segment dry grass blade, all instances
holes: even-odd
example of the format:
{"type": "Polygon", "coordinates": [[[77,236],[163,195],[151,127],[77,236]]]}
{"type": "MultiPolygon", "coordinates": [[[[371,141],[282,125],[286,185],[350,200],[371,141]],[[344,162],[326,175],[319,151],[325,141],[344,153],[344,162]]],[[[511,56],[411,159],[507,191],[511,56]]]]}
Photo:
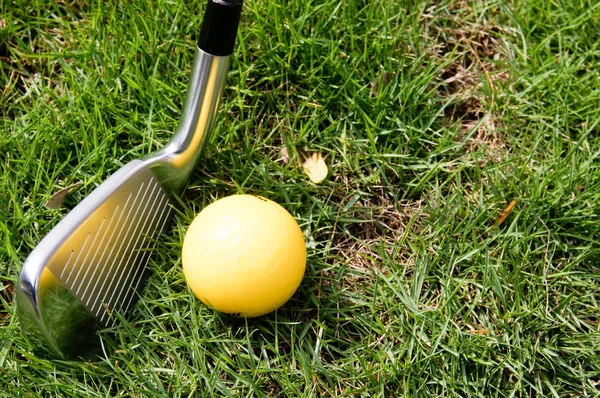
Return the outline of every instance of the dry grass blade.
{"type": "Polygon", "coordinates": [[[509,204],[503,211],[497,220],[495,224],[496,229],[497,228],[503,223],[510,213],[514,207],[516,203],[516,200],[512,200],[509,204]]]}

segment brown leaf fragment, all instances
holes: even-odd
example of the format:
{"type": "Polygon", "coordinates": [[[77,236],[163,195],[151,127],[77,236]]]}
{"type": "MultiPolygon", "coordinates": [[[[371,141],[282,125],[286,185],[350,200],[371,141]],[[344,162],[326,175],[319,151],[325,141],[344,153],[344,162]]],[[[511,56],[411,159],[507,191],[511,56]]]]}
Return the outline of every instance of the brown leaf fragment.
{"type": "Polygon", "coordinates": [[[82,184],[80,181],[76,183],[71,185],[58,191],[45,203],[45,207],[52,209],[57,209],[61,207],[67,195],[74,189],[78,186],[82,184]]]}
{"type": "Polygon", "coordinates": [[[280,152],[280,158],[283,163],[286,164],[288,163],[290,159],[288,151],[289,150],[285,147],[283,147],[280,152]]]}
{"type": "Polygon", "coordinates": [[[516,199],[510,202],[510,203],[503,211],[500,215],[495,224],[495,227],[498,228],[505,220],[512,210],[516,203],[516,199]]]}
{"type": "Polygon", "coordinates": [[[313,183],[317,184],[323,181],[327,177],[328,173],[328,168],[321,153],[314,153],[304,162],[303,167],[304,171],[308,176],[313,183]]]}
{"type": "Polygon", "coordinates": [[[379,93],[380,88],[385,88],[390,82],[390,74],[388,71],[384,71],[379,79],[374,80],[372,83],[372,90],[371,92],[373,96],[377,96],[379,93]]]}
{"type": "MultiPolygon", "coordinates": [[[[0,297],[8,303],[11,303],[12,299],[14,296],[14,289],[13,282],[9,280],[2,281],[0,281],[0,297]]],[[[0,313],[4,312],[1,308],[0,313]]]]}

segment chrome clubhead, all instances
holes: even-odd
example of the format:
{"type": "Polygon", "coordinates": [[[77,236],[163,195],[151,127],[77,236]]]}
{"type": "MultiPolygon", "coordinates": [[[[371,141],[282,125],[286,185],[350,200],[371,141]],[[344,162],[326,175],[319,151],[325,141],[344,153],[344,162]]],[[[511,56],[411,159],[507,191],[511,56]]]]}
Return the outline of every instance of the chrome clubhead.
{"type": "Polygon", "coordinates": [[[108,179],[87,197],[50,231],[29,256],[22,267],[17,290],[17,303],[22,326],[28,334],[36,334],[38,339],[45,340],[41,347],[45,346],[65,357],[75,357],[98,349],[95,334],[97,327],[113,326],[116,313],[126,313],[135,302],[139,290],[143,287],[146,274],[146,265],[151,255],[155,237],[162,232],[170,216],[171,211],[169,195],[151,171],[148,162],[137,160],[126,165],[108,179]]]}
{"type": "Polygon", "coordinates": [[[181,121],[174,137],[163,149],[140,160],[131,161],[106,180],[79,204],[44,237],[23,264],[16,291],[17,309],[23,330],[38,347],[64,358],[90,358],[100,353],[100,341],[96,333],[98,329],[114,326],[117,314],[126,314],[131,310],[144,286],[148,274],[147,267],[158,236],[166,229],[172,212],[172,196],[177,195],[183,190],[199,158],[212,127],[225,82],[241,11],[241,1],[209,0],[204,19],[181,121]]]}

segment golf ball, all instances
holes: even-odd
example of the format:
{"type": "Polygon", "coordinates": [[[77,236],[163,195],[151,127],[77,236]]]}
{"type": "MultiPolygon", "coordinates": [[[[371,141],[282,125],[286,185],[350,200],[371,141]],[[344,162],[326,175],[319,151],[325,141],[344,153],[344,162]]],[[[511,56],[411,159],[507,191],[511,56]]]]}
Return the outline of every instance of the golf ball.
{"type": "Polygon", "coordinates": [[[215,201],[200,212],[193,221],[185,235],[182,256],[183,271],[189,287],[204,304],[220,312],[243,317],[254,317],[266,314],[278,308],[288,301],[298,288],[304,275],[306,263],[306,246],[302,232],[294,218],[282,206],[268,199],[251,195],[233,195],[215,201]]]}

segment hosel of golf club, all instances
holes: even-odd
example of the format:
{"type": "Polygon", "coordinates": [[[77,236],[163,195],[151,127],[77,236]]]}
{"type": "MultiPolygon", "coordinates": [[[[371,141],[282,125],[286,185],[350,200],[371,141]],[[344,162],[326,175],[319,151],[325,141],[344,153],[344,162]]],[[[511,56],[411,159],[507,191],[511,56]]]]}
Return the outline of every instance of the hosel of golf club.
{"type": "Polygon", "coordinates": [[[208,139],[214,123],[229,68],[230,56],[217,56],[209,54],[198,48],[196,53],[187,94],[180,123],[177,132],[170,142],[161,150],[151,157],[159,158],[152,169],[157,178],[170,190],[175,193],[181,192],[200,157],[204,146],[208,139]]]}
{"type": "Polygon", "coordinates": [[[242,0],[208,0],[200,33],[188,91],[179,127],[176,134],[167,146],[152,157],[157,161],[151,169],[166,189],[176,193],[181,192],[200,157],[211,132],[229,68],[230,58],[233,51],[242,8],[242,0]]]}

